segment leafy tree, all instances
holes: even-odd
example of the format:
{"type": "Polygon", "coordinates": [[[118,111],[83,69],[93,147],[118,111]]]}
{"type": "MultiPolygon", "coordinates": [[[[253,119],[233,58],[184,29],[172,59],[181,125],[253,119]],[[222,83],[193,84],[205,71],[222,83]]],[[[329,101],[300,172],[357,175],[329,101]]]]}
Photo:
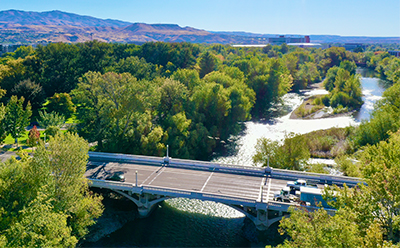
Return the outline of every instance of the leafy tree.
{"type": "Polygon", "coordinates": [[[16,96],[12,96],[6,107],[6,112],[5,117],[3,121],[5,131],[11,135],[15,139],[15,143],[17,143],[17,139],[25,132],[25,128],[29,125],[30,121],[31,113],[32,115],[31,107],[29,101],[25,108],[23,107],[24,103],[24,99],[22,96],[19,100],[16,96]]]}
{"type": "Polygon", "coordinates": [[[310,153],[304,136],[300,135],[295,135],[294,133],[290,133],[285,135],[285,137],[282,141],[283,144],[281,144],[277,141],[273,141],[266,138],[262,138],[257,141],[256,149],[256,153],[253,157],[253,163],[262,163],[263,166],[267,166],[269,160],[269,165],[272,167],[284,169],[301,170],[305,169],[306,162],[310,157],[310,153]]]}
{"type": "Polygon", "coordinates": [[[309,84],[314,83],[320,80],[320,74],[315,63],[311,62],[307,62],[299,66],[299,70],[297,73],[297,80],[301,82],[300,87],[301,85],[301,89],[302,89],[306,88],[309,84]]]}
{"type": "Polygon", "coordinates": [[[339,69],[339,67],[335,66],[331,68],[327,71],[326,77],[324,81],[324,86],[326,90],[330,92],[334,90],[335,84],[334,86],[336,76],[339,69]]]}
{"type": "Polygon", "coordinates": [[[121,59],[114,67],[110,68],[110,72],[111,70],[118,73],[122,73],[127,72],[138,79],[143,79],[152,80],[155,76],[159,74],[159,68],[155,65],[151,63],[147,63],[145,59],[144,58],[140,58],[136,56],[132,56],[125,59],[121,59]]]}
{"type": "Polygon", "coordinates": [[[350,72],[351,75],[357,74],[356,73],[357,66],[354,61],[344,60],[341,62],[340,63],[339,67],[345,69],[345,70],[350,72]]]}
{"type": "Polygon", "coordinates": [[[89,193],[87,180],[84,175],[88,157],[88,144],[76,135],[70,134],[58,135],[50,140],[46,149],[42,144],[37,148],[33,157],[21,154],[21,160],[11,159],[4,164],[0,164],[0,194],[2,198],[0,205],[2,216],[0,220],[0,240],[4,242],[4,247],[75,247],[77,243],[87,232],[87,227],[94,224],[94,219],[100,216],[102,212],[101,197],[89,193]]]}
{"type": "Polygon", "coordinates": [[[280,247],[336,247],[391,247],[390,243],[384,242],[383,237],[382,228],[376,223],[372,223],[365,232],[361,230],[355,214],[348,210],[341,209],[332,216],[324,209],[319,209],[313,212],[302,209],[297,209],[291,208],[290,212],[291,214],[290,218],[283,218],[280,224],[280,233],[289,235],[290,239],[285,240],[284,244],[276,246],[280,247]]]}
{"type": "Polygon", "coordinates": [[[20,82],[26,79],[26,73],[27,69],[25,65],[24,64],[24,60],[20,58],[21,59],[12,59],[8,61],[7,61],[6,65],[0,65],[0,85],[2,89],[6,90],[6,97],[9,98],[11,97],[11,92],[18,82],[20,82]]]}
{"type": "Polygon", "coordinates": [[[69,92],[76,87],[77,79],[81,69],[78,64],[78,46],[64,43],[52,43],[45,46],[39,45],[36,49],[36,57],[29,62],[28,68],[35,72],[30,79],[40,84],[43,88],[47,97],[52,97],[54,93],[69,92]]]}
{"type": "Polygon", "coordinates": [[[200,69],[199,74],[200,78],[202,78],[207,74],[215,70],[216,68],[216,60],[215,56],[211,53],[207,51],[205,53],[200,56],[200,60],[199,63],[200,69]]]}
{"type": "Polygon", "coordinates": [[[38,120],[39,126],[45,129],[46,129],[50,126],[59,127],[59,128],[63,126],[65,122],[65,120],[64,116],[57,114],[59,113],[53,112],[48,113],[45,111],[40,111],[39,113],[40,119],[38,120]]]}
{"type": "MultiPolygon", "coordinates": [[[[160,131],[152,122],[151,110],[160,99],[159,92],[155,90],[159,82],[152,84],[148,81],[143,80],[139,81],[128,73],[118,74],[109,72],[104,74],[96,72],[88,72],[81,78],[77,89],[73,91],[75,100],[79,105],[77,112],[77,117],[82,124],[78,127],[80,134],[87,138],[90,142],[97,141],[99,150],[107,149],[107,151],[125,151],[142,153],[141,148],[145,143],[140,142],[142,135],[158,134],[152,137],[159,137],[160,131]],[[106,147],[102,144],[106,140],[106,147]]],[[[157,148],[159,153],[162,149],[162,145],[158,144],[159,140],[154,144],[157,148]]]]}
{"type": "Polygon", "coordinates": [[[11,90],[11,94],[20,97],[24,97],[25,101],[25,106],[27,102],[30,102],[33,110],[36,110],[42,107],[42,106],[45,101],[45,94],[42,88],[39,84],[36,83],[31,81],[30,79],[27,79],[22,81],[15,85],[13,89],[11,90]]]}
{"type": "Polygon", "coordinates": [[[40,139],[40,132],[38,131],[36,126],[34,126],[29,132],[28,137],[27,144],[32,147],[37,145],[40,139]]]}
{"type": "Polygon", "coordinates": [[[32,46],[20,46],[12,53],[11,54],[12,57],[16,59],[21,58],[23,59],[27,57],[27,56],[31,56],[34,55],[34,50],[32,46]]]}
{"type": "Polygon", "coordinates": [[[201,83],[200,80],[199,73],[195,70],[183,69],[179,69],[170,77],[173,79],[178,81],[182,83],[186,86],[189,91],[191,91],[197,86],[201,83]]]}
{"type": "Polygon", "coordinates": [[[72,100],[71,96],[67,93],[55,93],[50,99],[49,97],[48,103],[46,106],[47,111],[50,112],[54,112],[64,116],[69,119],[74,112],[75,114],[76,108],[73,103],[72,100]]]}
{"type": "Polygon", "coordinates": [[[57,135],[59,132],[60,134],[60,128],[57,126],[48,126],[45,131],[45,134],[49,135],[47,136],[49,137],[53,137],[57,135]]]}

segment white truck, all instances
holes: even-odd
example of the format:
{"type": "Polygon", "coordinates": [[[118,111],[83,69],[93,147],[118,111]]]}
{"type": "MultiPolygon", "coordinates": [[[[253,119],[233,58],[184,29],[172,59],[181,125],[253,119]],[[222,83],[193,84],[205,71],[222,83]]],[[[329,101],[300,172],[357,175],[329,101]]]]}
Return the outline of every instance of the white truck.
{"type": "Polygon", "coordinates": [[[292,193],[289,187],[284,187],[281,191],[277,192],[275,192],[274,197],[274,201],[285,202],[295,202],[299,200],[299,195],[293,194],[292,193]]]}
{"type": "Polygon", "coordinates": [[[299,179],[295,181],[288,181],[286,186],[290,188],[292,190],[296,191],[300,191],[301,186],[302,187],[319,188],[314,184],[309,184],[306,180],[300,179],[299,179]]]}

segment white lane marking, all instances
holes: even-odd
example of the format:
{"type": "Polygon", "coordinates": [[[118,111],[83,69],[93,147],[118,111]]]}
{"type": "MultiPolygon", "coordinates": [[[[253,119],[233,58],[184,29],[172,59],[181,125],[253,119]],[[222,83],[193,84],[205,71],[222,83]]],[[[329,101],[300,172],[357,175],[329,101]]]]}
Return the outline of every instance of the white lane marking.
{"type": "Polygon", "coordinates": [[[208,182],[212,176],[214,172],[212,172],[209,177],[208,177],[201,190],[199,191],[202,192],[203,192],[203,191],[206,186],[208,182]]]}
{"type": "Polygon", "coordinates": [[[149,185],[161,174],[166,167],[162,167],[161,171],[160,169],[157,175],[149,182],[149,185]]]}
{"type": "Polygon", "coordinates": [[[262,203],[263,199],[263,187],[265,183],[265,179],[267,178],[263,178],[261,182],[259,193],[259,197],[258,197],[257,201],[261,201],[262,203]]]}
{"type": "Polygon", "coordinates": [[[271,184],[271,180],[272,182],[271,178],[268,178],[268,182],[269,180],[268,184],[267,197],[267,204],[269,201],[270,190],[271,184]]]}
{"type": "MultiPolygon", "coordinates": [[[[154,174],[159,172],[160,174],[161,172],[165,167],[160,167],[162,168],[159,168],[151,173],[142,183],[141,185],[145,184],[146,181],[154,174]]],[[[149,183],[150,185],[151,183],[152,182],[153,182],[155,178],[149,183]]],[[[158,176],[157,174],[156,178],[158,176]]]]}

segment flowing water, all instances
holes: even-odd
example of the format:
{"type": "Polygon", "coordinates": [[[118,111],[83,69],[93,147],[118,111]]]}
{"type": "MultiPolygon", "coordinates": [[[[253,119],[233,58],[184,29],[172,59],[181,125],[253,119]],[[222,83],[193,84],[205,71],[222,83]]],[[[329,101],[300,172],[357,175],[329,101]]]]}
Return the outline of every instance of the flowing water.
{"type": "MultiPolygon", "coordinates": [[[[87,243],[82,246],[101,247],[111,246],[116,247],[259,247],[263,247],[268,244],[274,245],[280,241],[275,241],[270,238],[259,239],[246,227],[243,214],[223,204],[205,201],[182,199],[171,199],[164,202],[154,211],[150,217],[143,219],[137,219],[128,223],[119,230],[95,243],[87,243]]],[[[245,122],[245,132],[237,138],[237,151],[234,155],[217,158],[213,161],[244,165],[251,165],[251,158],[255,152],[254,146],[259,138],[266,137],[276,141],[283,138],[285,134],[291,132],[304,134],[316,130],[334,127],[345,127],[351,125],[358,125],[362,119],[368,119],[375,101],[381,98],[385,86],[376,78],[368,78],[363,75],[362,80],[364,104],[359,112],[352,116],[330,118],[310,120],[294,120],[289,118],[290,113],[274,119],[266,123],[256,122],[245,122]]],[[[285,105],[291,110],[295,109],[307,95],[327,93],[323,90],[304,91],[302,95],[292,93],[285,95],[285,105]]],[[[275,229],[275,235],[278,236],[275,229]]]]}

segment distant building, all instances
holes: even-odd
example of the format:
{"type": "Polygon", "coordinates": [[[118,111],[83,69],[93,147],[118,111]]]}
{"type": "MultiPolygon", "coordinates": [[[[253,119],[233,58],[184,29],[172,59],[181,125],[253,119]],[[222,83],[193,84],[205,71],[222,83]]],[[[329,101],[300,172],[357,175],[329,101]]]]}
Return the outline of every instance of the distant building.
{"type": "Polygon", "coordinates": [[[365,45],[361,43],[345,43],[343,46],[346,50],[351,51],[353,51],[357,49],[362,49],[363,52],[365,49],[365,45]]]}
{"type": "Polygon", "coordinates": [[[387,52],[391,55],[392,55],[396,57],[400,57],[400,51],[399,51],[392,50],[387,52]]]}
{"type": "Polygon", "coordinates": [[[319,43],[287,43],[288,46],[295,46],[303,48],[323,48],[323,46],[319,43]]]}
{"type": "Polygon", "coordinates": [[[288,44],[291,43],[310,43],[310,37],[308,36],[286,36],[282,35],[277,37],[272,37],[268,39],[269,43],[272,45],[281,45],[284,43],[288,44]]]}
{"type": "Polygon", "coordinates": [[[13,52],[18,48],[24,45],[18,44],[10,44],[8,45],[4,44],[0,44],[0,56],[5,53],[12,52],[13,52]]]}

